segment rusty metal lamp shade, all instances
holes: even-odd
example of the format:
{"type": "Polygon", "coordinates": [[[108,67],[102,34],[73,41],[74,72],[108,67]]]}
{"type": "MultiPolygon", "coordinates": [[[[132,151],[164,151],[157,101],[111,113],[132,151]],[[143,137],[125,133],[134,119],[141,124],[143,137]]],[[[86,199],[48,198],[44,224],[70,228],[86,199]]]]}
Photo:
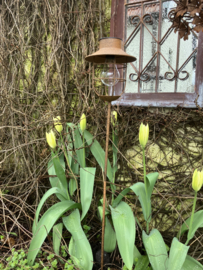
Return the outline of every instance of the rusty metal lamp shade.
{"type": "MultiPolygon", "coordinates": [[[[126,80],[123,77],[123,72],[125,68],[126,70],[127,63],[129,63],[135,61],[136,59],[135,57],[128,54],[123,50],[123,41],[119,38],[115,38],[109,37],[111,38],[101,38],[99,44],[99,50],[94,53],[85,57],[86,61],[93,63],[93,72],[94,74],[95,72],[95,66],[97,66],[97,68],[101,70],[103,68],[102,65],[106,65],[106,64],[113,70],[115,70],[110,73],[115,74],[119,75],[116,78],[116,76],[110,80],[115,82],[115,84],[112,82],[113,89],[118,82],[125,83],[126,80]],[[118,68],[120,72],[118,74],[118,68]],[[121,74],[121,78],[117,78],[120,76],[121,74]]],[[[114,90],[112,90],[112,93],[108,93],[108,95],[102,95],[96,91],[95,87],[94,86],[95,83],[93,82],[93,86],[94,90],[99,97],[104,101],[110,102],[116,100],[121,96],[125,89],[126,88],[122,87],[124,88],[122,92],[119,96],[117,95],[112,95],[114,94],[114,90]]],[[[105,85],[109,85],[103,81],[101,77],[99,78],[95,78],[93,73],[93,76],[93,81],[98,80],[101,80],[105,85]]]]}

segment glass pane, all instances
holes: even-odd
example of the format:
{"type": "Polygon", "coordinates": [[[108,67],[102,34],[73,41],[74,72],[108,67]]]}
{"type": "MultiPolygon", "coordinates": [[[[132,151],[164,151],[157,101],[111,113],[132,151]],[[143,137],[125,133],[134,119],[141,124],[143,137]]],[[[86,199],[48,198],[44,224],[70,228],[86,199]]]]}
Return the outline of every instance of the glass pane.
{"type": "Polygon", "coordinates": [[[160,58],[160,65],[159,77],[158,88],[158,92],[174,92],[175,90],[175,80],[169,81],[174,77],[174,73],[173,71],[168,64],[161,55],[160,58]]]}
{"type": "MultiPolygon", "coordinates": [[[[198,40],[196,36],[193,33],[188,36],[188,40],[185,40],[185,42],[182,38],[180,41],[179,60],[179,68],[181,67],[191,54],[197,47],[198,45],[198,40]]],[[[196,64],[194,61],[194,66],[195,68],[196,64]]]]}
{"type": "Polygon", "coordinates": [[[148,2],[143,1],[142,5],[135,0],[128,0],[128,3],[134,3],[136,4],[127,6],[126,11],[126,31],[125,36],[127,41],[126,44],[126,52],[136,57],[138,59],[132,65],[128,65],[127,75],[126,92],[129,93],[134,93],[138,92],[138,81],[139,83],[141,93],[152,93],[156,91],[156,84],[157,86],[157,92],[167,93],[174,92],[185,92],[190,93],[194,92],[195,80],[196,58],[196,53],[191,56],[192,52],[197,48],[198,39],[197,35],[193,34],[189,35],[188,40],[184,41],[182,38],[178,47],[178,33],[174,33],[170,28],[172,25],[168,18],[168,13],[177,6],[174,1],[162,1],[162,10],[160,10],[160,6],[158,1],[148,2]],[[158,56],[159,70],[158,79],[157,77],[157,58],[158,56]],[[130,74],[132,80],[139,79],[135,82],[132,82],[129,78],[130,74]],[[142,74],[140,78],[137,77],[137,73],[142,74]],[[158,21],[161,16],[161,22],[158,21]],[[178,72],[178,77],[175,76],[178,72]]]}
{"type": "Polygon", "coordinates": [[[196,60],[197,52],[193,53],[193,51],[197,48],[198,44],[198,40],[196,35],[192,33],[192,34],[188,36],[188,40],[184,41],[183,39],[180,40],[179,61],[179,67],[178,65],[179,71],[181,68],[181,72],[179,72],[179,75],[177,92],[182,92],[193,93],[195,89],[195,85],[196,65],[196,60]],[[181,78],[185,78],[185,80],[180,80],[181,78]]]}
{"type": "Polygon", "coordinates": [[[183,80],[178,79],[177,90],[177,92],[180,92],[185,93],[183,92],[190,93],[194,93],[195,89],[195,78],[196,72],[195,68],[196,64],[196,52],[187,64],[182,70],[179,74],[179,78],[183,78],[182,79],[186,78],[187,79],[183,80]]]}
{"type": "Polygon", "coordinates": [[[137,59],[137,63],[139,63],[139,59],[140,43],[140,26],[139,26],[141,11],[141,7],[139,6],[134,6],[136,7],[131,7],[127,9],[126,10],[126,28],[125,41],[126,41],[125,45],[125,49],[127,53],[136,57],[137,59]]]}
{"type": "Polygon", "coordinates": [[[125,51],[129,54],[134,56],[138,59],[136,61],[132,63],[134,67],[134,69],[131,64],[127,64],[126,89],[125,93],[137,93],[138,91],[138,83],[134,82],[129,79],[130,74],[135,74],[135,75],[130,77],[134,80],[137,78],[136,73],[137,75],[137,71],[139,71],[139,65],[140,45],[140,28],[138,25],[140,21],[139,16],[140,18],[141,12],[141,7],[139,6],[134,6],[129,8],[126,11],[126,40],[125,51]],[[129,36],[131,38],[128,40],[129,36]]]}
{"type": "Polygon", "coordinates": [[[141,76],[142,81],[141,84],[141,92],[144,93],[150,93],[155,92],[156,82],[156,72],[157,58],[155,57],[149,64],[147,67],[147,68],[141,76]]]}
{"type": "Polygon", "coordinates": [[[145,22],[146,26],[146,28],[143,24],[143,69],[157,51],[157,41],[155,40],[158,40],[158,18],[157,13],[155,13],[150,15],[152,16],[146,17],[145,16],[146,20],[144,21],[150,20],[149,21],[149,22],[152,21],[152,23],[150,24],[146,22],[145,22]]]}
{"type": "Polygon", "coordinates": [[[125,93],[138,93],[138,81],[135,82],[136,78],[137,80],[137,73],[133,67],[132,68],[132,64],[135,66],[137,61],[132,63],[130,63],[127,64],[126,83],[126,88],[125,93]],[[131,81],[129,78],[130,74],[131,76],[131,81]],[[134,81],[132,81],[133,79],[134,81]]]}
{"type": "Polygon", "coordinates": [[[163,1],[162,4],[162,16],[161,33],[161,38],[163,38],[165,34],[166,34],[168,30],[171,26],[173,24],[169,21],[168,17],[168,13],[177,6],[175,2],[173,1],[163,1]]]}

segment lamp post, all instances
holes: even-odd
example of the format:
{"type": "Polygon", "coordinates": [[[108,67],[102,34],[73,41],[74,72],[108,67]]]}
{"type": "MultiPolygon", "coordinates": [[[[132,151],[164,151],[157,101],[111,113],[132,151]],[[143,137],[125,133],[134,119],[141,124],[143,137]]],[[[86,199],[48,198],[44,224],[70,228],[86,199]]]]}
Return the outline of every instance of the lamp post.
{"type": "Polygon", "coordinates": [[[103,206],[102,229],[101,257],[101,270],[103,270],[104,239],[105,221],[105,213],[106,191],[106,180],[107,170],[108,152],[109,138],[110,124],[111,102],[117,100],[124,93],[125,87],[126,75],[126,71],[127,63],[135,61],[136,59],[135,57],[128,54],[123,50],[123,41],[119,38],[112,37],[108,38],[101,38],[99,44],[99,50],[92,54],[87,56],[85,59],[93,64],[93,88],[94,90],[101,100],[108,103],[108,109],[106,131],[106,139],[105,162],[104,168],[103,189],[103,206]],[[121,84],[121,89],[123,89],[119,95],[115,95],[115,85],[119,85],[117,84],[121,84]],[[94,76],[99,75],[100,76],[94,76]]]}

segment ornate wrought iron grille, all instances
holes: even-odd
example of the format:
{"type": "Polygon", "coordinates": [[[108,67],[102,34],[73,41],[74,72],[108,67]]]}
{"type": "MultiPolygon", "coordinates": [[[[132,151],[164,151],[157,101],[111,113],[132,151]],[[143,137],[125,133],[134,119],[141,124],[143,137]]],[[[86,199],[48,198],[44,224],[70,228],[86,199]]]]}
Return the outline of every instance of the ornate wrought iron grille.
{"type": "Polygon", "coordinates": [[[193,31],[192,32],[187,41],[180,39],[180,35],[175,33],[171,23],[168,18],[168,13],[177,6],[174,1],[145,1],[128,0],[125,6],[125,31],[124,35],[125,39],[125,48],[126,52],[138,58],[135,62],[128,64],[127,75],[126,93],[195,93],[195,87],[196,63],[196,58],[198,42],[198,34],[193,31]]]}

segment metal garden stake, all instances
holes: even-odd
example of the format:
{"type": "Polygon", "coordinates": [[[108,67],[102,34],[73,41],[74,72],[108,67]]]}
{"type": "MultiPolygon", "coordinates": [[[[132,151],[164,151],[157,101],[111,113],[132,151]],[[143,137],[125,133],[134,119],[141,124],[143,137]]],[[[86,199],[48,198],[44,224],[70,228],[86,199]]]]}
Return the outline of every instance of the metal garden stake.
{"type": "Polygon", "coordinates": [[[93,63],[93,88],[96,93],[103,101],[108,103],[108,109],[106,131],[106,145],[104,173],[103,186],[103,207],[102,230],[101,258],[101,269],[103,270],[104,239],[105,227],[105,214],[106,192],[106,180],[107,172],[108,150],[109,140],[110,124],[111,102],[119,99],[125,90],[126,72],[127,63],[135,61],[136,59],[135,57],[127,54],[123,49],[123,41],[119,38],[112,37],[108,38],[101,38],[99,44],[100,46],[98,51],[84,58],[88,61],[93,63]],[[115,95],[115,88],[120,93],[119,95],[115,95]],[[96,75],[99,74],[99,77],[96,75]]]}

